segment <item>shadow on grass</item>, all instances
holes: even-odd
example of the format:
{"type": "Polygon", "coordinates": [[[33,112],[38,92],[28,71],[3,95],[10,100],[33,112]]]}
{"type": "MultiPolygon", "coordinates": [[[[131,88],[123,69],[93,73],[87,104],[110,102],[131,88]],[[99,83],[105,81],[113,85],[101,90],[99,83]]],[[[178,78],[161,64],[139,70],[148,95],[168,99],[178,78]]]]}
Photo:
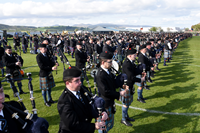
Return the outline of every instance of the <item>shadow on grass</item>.
{"type": "MultiPolygon", "coordinates": [[[[145,120],[150,117],[156,117],[161,116],[163,117],[160,121],[151,123],[151,120],[148,119],[149,124],[144,124],[137,126],[135,126],[133,127],[135,131],[138,131],[148,133],[158,133],[176,128],[184,129],[187,124],[194,121],[193,119],[196,119],[196,126],[195,125],[194,127],[194,131],[197,126],[197,120],[198,122],[197,116],[182,116],[176,115],[162,114],[150,113],[144,112],[140,114],[133,117],[136,119],[137,122],[137,119],[143,119],[145,120]]],[[[191,113],[191,112],[200,113],[200,110],[199,112],[195,112],[196,108],[196,107],[191,108],[191,106],[196,104],[199,103],[200,99],[200,98],[196,98],[197,96],[197,94],[193,95],[189,95],[191,96],[185,99],[175,99],[170,101],[170,102],[163,106],[151,108],[148,108],[148,110],[154,110],[161,111],[163,110],[169,112],[173,112],[174,110],[181,109],[186,109],[186,113],[191,113]]],[[[146,123],[145,121],[144,123],[146,123]]],[[[130,133],[132,133],[131,131],[130,133]]]]}

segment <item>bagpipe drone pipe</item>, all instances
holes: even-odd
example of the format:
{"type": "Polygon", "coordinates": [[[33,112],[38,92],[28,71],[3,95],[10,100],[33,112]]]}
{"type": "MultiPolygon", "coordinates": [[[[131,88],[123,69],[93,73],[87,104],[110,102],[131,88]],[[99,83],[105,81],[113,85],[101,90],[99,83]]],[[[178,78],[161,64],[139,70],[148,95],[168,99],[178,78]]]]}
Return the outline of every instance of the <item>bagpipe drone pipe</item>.
{"type": "MultiPolygon", "coordinates": [[[[35,106],[35,103],[33,95],[33,86],[31,82],[32,81],[31,74],[32,73],[27,73],[28,79],[29,81],[28,86],[30,93],[30,98],[32,106],[32,110],[33,114],[29,113],[24,104],[22,99],[20,98],[19,93],[14,84],[14,82],[12,78],[11,80],[11,75],[9,74],[6,75],[6,79],[8,80],[0,81],[0,88],[1,86],[1,82],[5,82],[5,81],[9,82],[14,93],[14,96],[18,97],[18,101],[21,106],[22,110],[19,109],[9,104],[5,103],[3,103],[5,109],[9,112],[13,119],[16,119],[18,123],[19,122],[22,127],[23,130],[27,133],[48,133],[48,129],[49,125],[47,121],[43,118],[37,116],[37,110],[35,106]],[[22,118],[19,116],[23,116],[22,118]]],[[[7,97],[9,97],[8,94],[7,97]]]]}

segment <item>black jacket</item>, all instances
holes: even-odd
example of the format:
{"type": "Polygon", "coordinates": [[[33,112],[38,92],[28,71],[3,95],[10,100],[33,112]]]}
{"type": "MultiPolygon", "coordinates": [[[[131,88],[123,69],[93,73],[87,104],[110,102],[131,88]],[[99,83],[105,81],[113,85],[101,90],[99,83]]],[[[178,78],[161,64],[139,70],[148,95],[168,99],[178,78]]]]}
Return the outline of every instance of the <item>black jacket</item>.
{"type": "Polygon", "coordinates": [[[75,39],[71,39],[70,42],[70,47],[74,47],[75,49],[76,44],[76,40],[75,39]]]}
{"type": "Polygon", "coordinates": [[[103,48],[101,45],[100,43],[100,45],[96,44],[95,43],[94,48],[98,55],[99,54],[102,52],[102,48],[103,48]]]}
{"type": "Polygon", "coordinates": [[[136,75],[138,75],[142,73],[138,70],[137,69],[136,65],[133,63],[135,62],[131,63],[131,61],[127,58],[126,58],[122,66],[122,73],[125,73],[127,76],[128,80],[127,85],[132,88],[135,82],[141,82],[141,79],[140,78],[136,78],[136,75]]]}
{"type": "Polygon", "coordinates": [[[116,49],[106,44],[103,46],[103,52],[107,51],[113,53],[114,53],[115,50],[116,49]]]}
{"type": "MultiPolygon", "coordinates": [[[[10,114],[8,110],[4,107],[3,109],[4,117],[7,121],[8,127],[8,129],[9,133],[25,133],[25,132],[22,128],[22,126],[17,120],[12,118],[12,114],[10,114]]],[[[11,102],[4,102],[6,103],[13,106],[18,109],[22,111],[24,111],[20,104],[19,103],[14,101],[9,101],[11,102]]],[[[18,114],[20,117],[21,118],[24,120],[26,119],[18,113],[18,114]]]]}
{"type": "Polygon", "coordinates": [[[2,56],[4,55],[5,51],[3,47],[0,47],[0,60],[2,60],[2,56]]]}
{"type": "Polygon", "coordinates": [[[100,67],[99,66],[98,72],[96,76],[96,80],[100,95],[105,101],[105,108],[106,108],[113,105],[115,99],[119,99],[120,93],[118,92],[116,92],[115,82],[114,75],[112,75],[112,77],[105,71],[100,67]]]}
{"type": "Polygon", "coordinates": [[[91,108],[89,102],[87,98],[84,94],[84,92],[82,88],[80,90],[81,95],[85,104],[84,104],[79,100],[66,88],[61,95],[58,101],[58,103],[57,107],[60,117],[59,133],[94,133],[95,129],[95,124],[93,123],[91,123],[92,117],[91,108]]]}
{"type": "Polygon", "coordinates": [[[47,55],[47,57],[43,57],[45,56],[41,53],[39,53],[36,57],[37,62],[40,69],[39,76],[41,77],[45,77],[49,75],[49,74],[52,70],[52,68],[55,64],[55,61],[54,63],[52,59],[51,61],[48,53],[46,53],[47,55]]]}
{"type": "Polygon", "coordinates": [[[89,43],[87,43],[86,46],[86,50],[88,54],[93,54],[93,50],[94,48],[93,44],[89,43]]]}
{"type": "MultiPolygon", "coordinates": [[[[146,71],[149,71],[151,66],[152,68],[153,66],[153,65],[147,57],[146,57],[141,53],[139,53],[138,58],[139,67],[144,64],[146,65],[146,71]]],[[[141,70],[141,69],[140,68],[140,70],[141,70]]],[[[142,71],[143,71],[143,70],[142,69],[142,71]]]]}
{"type": "Polygon", "coordinates": [[[81,52],[78,50],[75,51],[76,67],[79,67],[77,68],[81,69],[85,67],[85,63],[87,62],[87,54],[84,52],[83,51],[81,52]]]}
{"type": "MultiPolygon", "coordinates": [[[[21,68],[14,63],[18,62],[17,58],[15,57],[16,53],[12,53],[12,57],[11,57],[7,54],[5,53],[2,58],[3,62],[6,67],[6,73],[8,73],[13,74],[14,70],[19,69],[21,68]]],[[[23,66],[23,59],[21,58],[19,58],[20,61],[23,66]]]]}

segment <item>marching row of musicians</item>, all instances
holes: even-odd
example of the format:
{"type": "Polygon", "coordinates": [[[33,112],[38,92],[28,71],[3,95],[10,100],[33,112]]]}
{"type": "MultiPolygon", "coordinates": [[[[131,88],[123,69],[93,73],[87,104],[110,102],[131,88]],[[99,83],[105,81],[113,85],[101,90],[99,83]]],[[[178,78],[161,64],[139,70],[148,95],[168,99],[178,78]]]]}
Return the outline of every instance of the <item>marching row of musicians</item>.
{"type": "MultiPolygon", "coordinates": [[[[60,117],[60,122],[59,133],[76,132],[85,132],[92,133],[95,129],[101,132],[107,132],[114,127],[114,115],[116,111],[115,106],[115,99],[119,100],[123,103],[122,110],[122,116],[121,123],[127,126],[132,126],[131,122],[136,120],[129,117],[128,112],[129,107],[133,101],[133,95],[135,92],[134,84],[138,85],[137,92],[138,98],[136,100],[144,104],[147,99],[143,97],[143,89],[150,90],[146,82],[152,82],[151,77],[154,77],[155,69],[159,71],[158,65],[161,60],[162,53],[164,53],[164,66],[166,66],[166,62],[170,62],[171,56],[173,51],[181,40],[182,40],[192,36],[189,34],[173,34],[172,37],[166,36],[161,39],[161,36],[145,39],[145,36],[141,35],[130,38],[115,35],[110,38],[104,36],[94,37],[86,35],[82,36],[75,35],[76,39],[72,36],[68,38],[57,36],[52,37],[53,39],[42,36],[42,43],[38,45],[40,52],[36,57],[36,60],[40,69],[39,75],[40,79],[40,87],[44,101],[44,104],[49,107],[52,104],[56,102],[52,100],[51,90],[55,85],[52,71],[56,71],[58,66],[57,58],[55,55],[56,51],[62,62],[69,63],[63,52],[68,52],[73,59],[75,52],[76,67],[70,66],[68,69],[64,70],[63,76],[63,80],[66,86],[58,101],[58,110],[60,117]],[[98,68],[96,75],[94,75],[97,84],[98,92],[98,101],[103,99],[103,106],[100,110],[96,109],[91,109],[92,104],[91,104],[90,98],[95,98],[91,96],[89,98],[86,92],[90,93],[87,88],[82,85],[84,79],[88,75],[84,72],[87,63],[89,64],[94,63],[98,68]],[[116,71],[112,66],[113,59],[117,61],[120,66],[122,73],[117,77],[113,73],[113,69],[116,71]],[[92,118],[96,118],[96,123],[92,124],[91,122],[92,118]],[[64,40],[68,40],[70,45],[66,46],[64,40]],[[97,116],[92,114],[95,112],[100,112],[97,116]],[[120,92],[116,92],[116,88],[120,88],[120,92]],[[58,42],[52,42],[56,37],[58,42]]],[[[5,46],[5,49],[0,47],[1,52],[0,65],[3,77],[4,75],[4,66],[6,66],[6,73],[10,73],[12,75],[12,79],[17,82],[20,94],[26,94],[22,89],[22,85],[21,80],[23,79],[20,71],[23,64],[23,59],[16,53],[12,52],[11,46],[5,46]]],[[[93,102],[95,103],[93,104],[102,105],[102,104],[93,102]]]]}

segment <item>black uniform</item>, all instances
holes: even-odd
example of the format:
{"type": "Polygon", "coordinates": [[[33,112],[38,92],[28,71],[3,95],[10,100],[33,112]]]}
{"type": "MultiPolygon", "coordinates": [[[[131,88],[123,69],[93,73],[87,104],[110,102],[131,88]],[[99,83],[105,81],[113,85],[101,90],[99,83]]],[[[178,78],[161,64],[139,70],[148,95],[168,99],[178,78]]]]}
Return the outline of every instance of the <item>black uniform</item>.
{"type": "Polygon", "coordinates": [[[91,123],[92,118],[92,114],[91,109],[89,102],[87,98],[84,94],[84,91],[81,87],[80,92],[82,97],[85,104],[84,104],[78,99],[77,99],[75,95],[66,88],[63,92],[58,101],[58,105],[57,106],[60,117],[59,133],[81,133],[79,132],[86,133],[94,133],[95,129],[95,124],[93,123],[91,123]]]}
{"type": "Polygon", "coordinates": [[[81,51],[77,49],[75,53],[76,65],[77,68],[81,69],[85,67],[85,63],[87,62],[87,54],[83,51],[81,51]]]}

